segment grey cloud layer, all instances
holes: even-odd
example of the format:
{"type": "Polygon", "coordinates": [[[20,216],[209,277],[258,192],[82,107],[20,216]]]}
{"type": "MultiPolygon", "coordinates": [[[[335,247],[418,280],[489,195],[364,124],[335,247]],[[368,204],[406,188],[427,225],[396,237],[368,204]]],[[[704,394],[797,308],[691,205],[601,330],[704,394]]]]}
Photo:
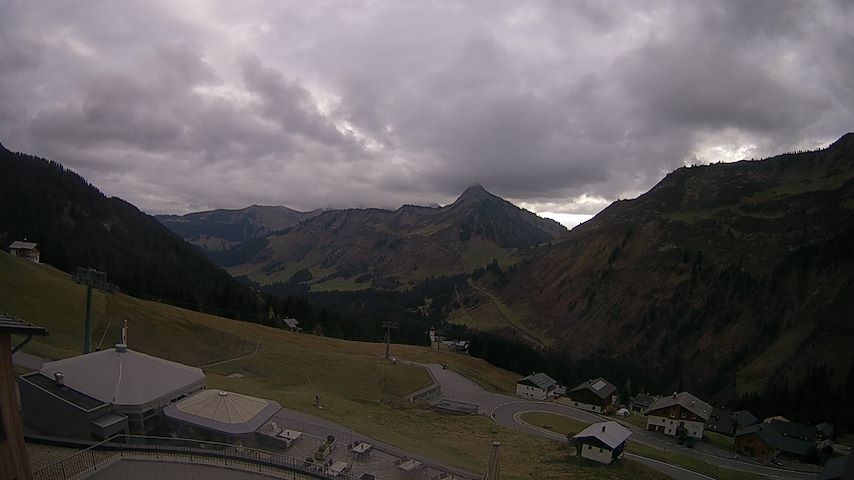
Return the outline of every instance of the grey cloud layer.
{"type": "Polygon", "coordinates": [[[547,2],[273,2],[87,2],[60,6],[59,2],[0,0],[0,140],[7,146],[56,159],[77,170],[108,193],[123,197],[152,213],[241,206],[251,203],[282,204],[305,209],[329,206],[380,206],[447,201],[473,181],[544,212],[590,214],[610,200],[646,190],[667,171],[686,163],[756,157],[825,143],[852,129],[854,121],[854,9],[849,2],[720,1],[631,3],[603,1],[547,2]]]}

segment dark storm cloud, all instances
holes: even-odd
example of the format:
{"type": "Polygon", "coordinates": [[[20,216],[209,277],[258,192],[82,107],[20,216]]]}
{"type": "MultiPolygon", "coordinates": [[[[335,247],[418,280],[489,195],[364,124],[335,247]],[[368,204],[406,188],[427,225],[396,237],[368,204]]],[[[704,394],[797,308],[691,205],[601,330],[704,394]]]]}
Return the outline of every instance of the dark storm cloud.
{"type": "Polygon", "coordinates": [[[286,4],[261,0],[242,2],[93,2],[69,4],[0,0],[0,141],[10,147],[54,158],[77,170],[108,193],[122,196],[153,213],[265,203],[303,208],[355,206],[395,207],[403,203],[449,202],[468,183],[480,183],[539,212],[550,212],[568,222],[595,212],[617,197],[631,197],[650,187],[666,172],[683,164],[764,156],[796,148],[811,148],[835,139],[854,125],[854,12],[849,2],[734,1],[631,3],[616,1],[350,2],[286,4]]]}

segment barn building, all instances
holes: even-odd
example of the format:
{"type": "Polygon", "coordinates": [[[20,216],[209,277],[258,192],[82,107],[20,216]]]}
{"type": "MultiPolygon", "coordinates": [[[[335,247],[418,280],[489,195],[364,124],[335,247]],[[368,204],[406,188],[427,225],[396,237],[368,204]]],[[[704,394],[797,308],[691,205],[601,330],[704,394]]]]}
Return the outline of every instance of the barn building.
{"type": "Polygon", "coordinates": [[[27,259],[35,263],[40,263],[40,254],[36,243],[24,241],[16,241],[9,245],[9,250],[11,254],[18,257],[27,259]]]}
{"type": "Polygon", "coordinates": [[[734,450],[741,454],[759,459],[764,462],[769,462],[780,454],[799,459],[808,459],[815,447],[815,441],[787,435],[780,431],[780,426],[788,422],[774,422],[766,423],[752,425],[735,433],[734,450]]]}
{"type": "Polygon", "coordinates": [[[682,392],[659,398],[648,409],[647,430],[661,432],[667,435],[676,436],[684,436],[702,440],[705,424],[709,419],[712,410],[711,406],[688,392],[682,392]]]}
{"type": "Polygon", "coordinates": [[[19,377],[24,423],[45,434],[64,437],[86,439],[104,439],[122,431],[134,434],[148,434],[161,431],[163,408],[204,388],[205,376],[199,369],[127,349],[123,344],[115,348],[46,363],[40,371],[19,377]]]}
{"type": "Polygon", "coordinates": [[[580,409],[599,413],[604,412],[617,404],[617,388],[612,384],[600,377],[601,378],[591,379],[575,387],[568,392],[569,405],[580,409]]]}
{"type": "Polygon", "coordinates": [[[615,459],[620,458],[624,451],[632,431],[613,421],[593,423],[573,437],[575,443],[578,456],[606,464],[612,463],[615,459]]]}
{"type": "Polygon", "coordinates": [[[544,400],[550,396],[557,386],[557,382],[553,379],[544,373],[535,373],[517,381],[516,394],[519,396],[532,399],[544,400]]]}

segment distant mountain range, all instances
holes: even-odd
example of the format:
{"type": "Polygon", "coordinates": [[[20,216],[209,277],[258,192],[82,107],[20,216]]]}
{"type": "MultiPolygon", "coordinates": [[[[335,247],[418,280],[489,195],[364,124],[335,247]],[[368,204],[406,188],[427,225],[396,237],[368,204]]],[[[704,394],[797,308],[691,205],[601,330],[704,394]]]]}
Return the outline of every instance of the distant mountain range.
{"type": "Polygon", "coordinates": [[[225,251],[245,241],[266,237],[276,231],[280,231],[320,214],[323,210],[319,209],[308,212],[301,212],[282,206],[269,206],[254,205],[236,210],[220,209],[193,213],[182,215],[160,215],[154,216],[163,224],[189,242],[206,251],[225,251]]]}
{"type": "Polygon", "coordinates": [[[559,244],[532,252],[506,276],[507,282],[498,292],[503,299],[532,312],[524,322],[548,333],[577,357],[598,356],[629,359],[666,375],[671,383],[718,393],[723,398],[764,390],[770,378],[779,385],[799,381],[812,372],[827,371],[832,384],[838,388],[852,371],[854,335],[854,187],[854,134],[849,134],[822,151],[787,154],[764,160],[679,168],[638,199],[615,202],[590,221],[572,230],[559,244]]]}
{"type": "Polygon", "coordinates": [[[236,276],[244,275],[261,283],[286,282],[291,281],[310,284],[319,289],[348,290],[371,287],[385,289],[407,286],[431,276],[466,273],[495,259],[503,259],[514,251],[556,240],[566,233],[566,229],[555,221],[542,218],[488,192],[479,184],[466,189],[454,203],[444,207],[429,207],[406,205],[394,211],[379,209],[351,209],[301,213],[282,207],[254,207],[233,211],[218,210],[187,215],[158,217],[166,226],[201,248],[213,259],[236,276]]]}

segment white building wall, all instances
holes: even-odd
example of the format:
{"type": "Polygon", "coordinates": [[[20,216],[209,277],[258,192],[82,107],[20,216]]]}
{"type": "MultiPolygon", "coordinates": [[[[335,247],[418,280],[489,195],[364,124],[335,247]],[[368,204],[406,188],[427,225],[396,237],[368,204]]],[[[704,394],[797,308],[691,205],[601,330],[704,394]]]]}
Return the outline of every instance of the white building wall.
{"type": "Polygon", "coordinates": [[[540,400],[545,400],[547,395],[546,391],[537,387],[530,386],[521,384],[517,384],[516,390],[516,394],[521,397],[540,400]]]}
{"type": "Polygon", "coordinates": [[[687,431],[687,435],[694,438],[702,439],[704,428],[704,424],[701,422],[692,421],[656,416],[648,416],[647,430],[650,430],[650,426],[664,426],[664,433],[667,435],[675,436],[680,423],[682,421],[687,431]]]}
{"type": "Polygon", "coordinates": [[[685,427],[687,430],[688,436],[698,439],[702,439],[704,431],[704,423],[700,422],[692,421],[685,421],[685,427]]]}
{"type": "Polygon", "coordinates": [[[587,404],[575,401],[570,398],[570,405],[576,408],[584,410],[598,413],[602,411],[601,406],[595,405],[587,404]]]}
{"type": "Polygon", "coordinates": [[[581,455],[582,457],[606,464],[610,464],[612,461],[612,451],[608,449],[599,447],[594,445],[584,444],[583,443],[581,455]]]}

